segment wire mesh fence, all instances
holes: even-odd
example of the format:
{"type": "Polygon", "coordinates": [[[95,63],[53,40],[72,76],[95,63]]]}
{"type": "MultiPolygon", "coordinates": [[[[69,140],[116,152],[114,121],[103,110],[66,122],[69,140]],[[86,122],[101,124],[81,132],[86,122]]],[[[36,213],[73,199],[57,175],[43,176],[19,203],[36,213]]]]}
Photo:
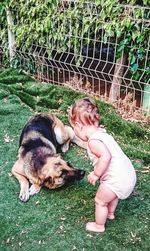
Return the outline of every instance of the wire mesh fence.
{"type": "MultiPolygon", "coordinates": [[[[78,1],[67,0],[69,1],[59,1],[57,9],[57,15],[64,18],[51,19],[54,27],[54,31],[52,35],[47,32],[44,36],[42,32],[38,34],[37,40],[33,39],[33,42],[27,47],[24,41],[29,38],[26,37],[22,39],[22,43],[14,50],[15,55],[11,61],[11,66],[21,68],[35,78],[41,81],[64,85],[68,87],[95,95],[106,101],[114,102],[118,108],[123,107],[128,113],[132,113],[139,109],[150,112],[150,8],[144,7],[125,5],[120,5],[111,10],[120,14],[120,22],[125,22],[126,30],[130,28],[134,31],[131,35],[132,38],[129,42],[127,31],[121,37],[118,23],[118,31],[114,30],[115,22],[109,15],[104,17],[104,8],[96,3],[98,1],[82,1],[82,4],[78,1]],[[142,37],[146,30],[146,38],[143,45],[142,37]],[[45,46],[42,40],[43,38],[46,41],[45,46]]],[[[2,66],[3,56],[7,49],[0,47],[0,64],[2,66]]],[[[18,11],[14,10],[15,15],[15,23],[19,24],[20,18],[18,11]]]]}

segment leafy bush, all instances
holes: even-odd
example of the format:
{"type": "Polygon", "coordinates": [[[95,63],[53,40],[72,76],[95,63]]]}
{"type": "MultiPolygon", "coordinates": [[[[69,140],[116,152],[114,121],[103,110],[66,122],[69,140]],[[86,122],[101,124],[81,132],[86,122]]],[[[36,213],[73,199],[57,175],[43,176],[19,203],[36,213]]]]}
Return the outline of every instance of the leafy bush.
{"type": "MultiPolygon", "coordinates": [[[[23,46],[26,51],[32,48],[33,43],[39,46],[45,46],[47,55],[50,55],[54,49],[58,49],[61,53],[70,50],[74,52],[76,57],[76,63],[80,64],[82,57],[82,51],[83,47],[92,42],[94,37],[98,42],[102,39],[105,44],[108,40],[114,43],[117,38],[116,59],[120,57],[122,53],[127,53],[130,67],[130,76],[134,80],[138,80],[142,77],[142,81],[147,82],[150,77],[150,60],[145,58],[150,56],[145,54],[148,45],[149,33],[149,15],[148,4],[149,0],[127,0],[123,1],[111,0],[97,0],[89,2],[82,0],[76,2],[70,1],[70,4],[64,3],[58,0],[50,1],[39,1],[35,0],[31,1],[5,0],[0,5],[1,14],[0,17],[0,21],[2,24],[1,42],[7,43],[7,33],[6,10],[8,7],[14,15],[14,26],[13,30],[15,34],[16,42],[16,46],[19,48],[23,46]],[[135,5],[138,4],[148,8],[142,8],[135,5]],[[126,4],[130,4],[127,8],[126,4]],[[95,35],[95,28],[96,30],[96,38],[95,35]],[[103,31],[103,39],[102,36],[102,29],[103,31]]],[[[33,72],[35,66],[30,62],[26,62],[25,67],[33,72]]],[[[19,63],[16,57],[13,64],[16,68],[19,63]]]]}

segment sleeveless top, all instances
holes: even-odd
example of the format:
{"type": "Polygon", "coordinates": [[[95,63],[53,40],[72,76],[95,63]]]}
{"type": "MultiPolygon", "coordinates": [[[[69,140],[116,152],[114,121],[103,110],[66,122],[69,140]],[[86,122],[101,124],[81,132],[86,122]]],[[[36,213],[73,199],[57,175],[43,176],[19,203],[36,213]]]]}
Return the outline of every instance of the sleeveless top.
{"type": "MultiPolygon", "coordinates": [[[[117,194],[118,198],[124,199],[124,198],[128,197],[131,192],[133,191],[136,181],[136,174],[133,166],[130,160],[125,154],[120,147],[113,137],[107,133],[105,129],[99,128],[98,128],[96,132],[89,137],[88,143],[92,140],[98,140],[102,142],[108,149],[111,155],[111,159],[109,165],[100,178],[100,181],[105,183],[117,194]]],[[[89,147],[89,144],[87,144],[87,152],[94,166],[95,166],[98,160],[98,157],[92,153],[89,147]]]]}

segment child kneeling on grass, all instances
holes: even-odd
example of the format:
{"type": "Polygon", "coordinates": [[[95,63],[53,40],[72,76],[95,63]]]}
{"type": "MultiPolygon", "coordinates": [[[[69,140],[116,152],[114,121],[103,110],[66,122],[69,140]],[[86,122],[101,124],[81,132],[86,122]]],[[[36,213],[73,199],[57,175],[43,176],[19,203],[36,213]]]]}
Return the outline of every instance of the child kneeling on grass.
{"type": "Polygon", "coordinates": [[[136,182],[136,174],[133,166],[131,162],[111,135],[108,134],[105,129],[99,128],[99,123],[100,117],[98,109],[95,103],[91,99],[87,98],[82,99],[77,101],[72,106],[69,113],[69,119],[70,123],[74,129],[76,135],[82,140],[87,142],[87,152],[89,156],[93,163],[94,169],[88,176],[88,182],[93,185],[95,185],[96,181],[100,180],[100,185],[97,191],[95,198],[95,222],[88,222],[86,225],[86,230],[96,232],[105,232],[105,224],[107,219],[114,219],[115,217],[114,213],[118,203],[118,199],[126,199],[132,192],[135,186],[136,182]]]}

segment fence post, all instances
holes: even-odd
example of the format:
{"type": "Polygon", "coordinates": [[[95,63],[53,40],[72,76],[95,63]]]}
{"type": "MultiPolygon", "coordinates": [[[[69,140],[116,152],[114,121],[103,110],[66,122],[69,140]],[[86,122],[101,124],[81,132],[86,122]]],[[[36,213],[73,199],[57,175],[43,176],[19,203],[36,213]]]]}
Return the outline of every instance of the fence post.
{"type": "Polygon", "coordinates": [[[8,45],[9,51],[10,61],[11,61],[15,54],[15,37],[12,29],[14,25],[14,22],[12,14],[9,8],[7,8],[6,11],[7,16],[8,32],[8,45]]]}
{"type": "Polygon", "coordinates": [[[146,84],[148,85],[144,85],[143,99],[142,106],[143,111],[146,111],[147,114],[150,115],[150,84],[146,84]]]}
{"type": "Polygon", "coordinates": [[[117,59],[115,68],[114,73],[113,80],[112,82],[110,91],[109,95],[109,99],[112,103],[112,101],[116,101],[119,96],[120,98],[120,87],[122,83],[122,79],[124,72],[124,68],[126,64],[127,58],[127,56],[124,52],[121,57],[118,59],[117,59]]]}

